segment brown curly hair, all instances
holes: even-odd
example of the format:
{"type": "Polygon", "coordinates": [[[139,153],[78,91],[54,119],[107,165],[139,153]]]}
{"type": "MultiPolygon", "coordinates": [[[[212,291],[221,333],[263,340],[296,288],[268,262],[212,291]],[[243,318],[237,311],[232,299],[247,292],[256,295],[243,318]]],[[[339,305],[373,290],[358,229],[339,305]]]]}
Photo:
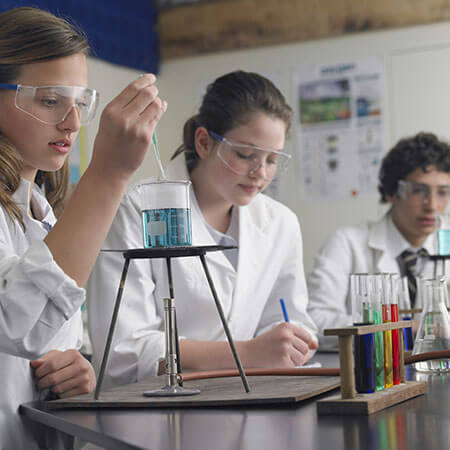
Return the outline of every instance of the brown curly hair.
{"type": "Polygon", "coordinates": [[[379,173],[379,182],[378,189],[381,196],[380,203],[387,203],[387,196],[393,196],[397,193],[399,180],[404,180],[407,176],[418,168],[420,168],[426,173],[432,166],[439,171],[450,173],[450,145],[431,133],[420,132],[414,136],[401,139],[386,155],[383,159],[379,173]]]}

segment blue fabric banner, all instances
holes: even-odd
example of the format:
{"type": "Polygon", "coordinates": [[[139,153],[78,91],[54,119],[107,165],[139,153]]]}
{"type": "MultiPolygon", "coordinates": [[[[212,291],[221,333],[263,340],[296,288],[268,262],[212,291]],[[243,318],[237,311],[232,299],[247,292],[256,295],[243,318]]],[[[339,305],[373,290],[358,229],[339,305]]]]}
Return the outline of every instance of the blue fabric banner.
{"type": "Polygon", "coordinates": [[[158,73],[158,39],[156,31],[157,11],[151,0],[36,0],[32,1],[10,0],[0,0],[0,12],[19,6],[34,6],[50,11],[56,15],[69,19],[83,29],[88,36],[92,51],[92,56],[117,64],[130,67],[147,72],[158,73]]]}

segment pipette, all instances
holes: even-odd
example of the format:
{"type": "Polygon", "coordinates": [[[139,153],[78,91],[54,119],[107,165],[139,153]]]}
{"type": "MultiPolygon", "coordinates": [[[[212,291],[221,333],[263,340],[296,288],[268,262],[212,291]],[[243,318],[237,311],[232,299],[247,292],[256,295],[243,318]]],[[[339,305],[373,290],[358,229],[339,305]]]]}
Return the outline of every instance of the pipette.
{"type": "Polygon", "coordinates": [[[165,180],[167,180],[165,172],[161,162],[161,160],[158,148],[158,143],[157,139],[156,130],[155,130],[152,137],[152,143],[155,155],[160,171],[160,179],[165,180]]]}

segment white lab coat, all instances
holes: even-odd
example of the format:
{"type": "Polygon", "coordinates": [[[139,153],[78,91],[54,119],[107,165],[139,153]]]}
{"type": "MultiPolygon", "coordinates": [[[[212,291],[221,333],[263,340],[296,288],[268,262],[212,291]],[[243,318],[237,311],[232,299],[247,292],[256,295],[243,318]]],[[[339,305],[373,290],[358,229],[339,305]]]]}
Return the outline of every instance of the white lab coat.
{"type": "MultiPolygon", "coordinates": [[[[25,425],[18,413],[18,407],[22,403],[40,399],[38,394],[29,364],[29,359],[35,359],[52,349],[65,350],[71,348],[80,348],[82,341],[82,324],[79,309],[84,299],[85,294],[83,289],[78,288],[75,282],[65,274],[55,262],[48,248],[43,241],[47,233],[42,223],[30,217],[27,212],[30,183],[23,179],[14,196],[15,201],[20,205],[24,216],[25,233],[18,223],[12,223],[2,208],[0,208],[0,403],[0,449],[31,449],[40,448],[35,438],[42,442],[43,436],[33,431],[33,427],[28,421],[25,425]]],[[[32,195],[33,212],[42,220],[53,226],[55,218],[49,204],[35,185],[32,195]]]]}
{"type": "MultiPolygon", "coordinates": [[[[349,287],[349,274],[354,273],[376,273],[380,272],[399,273],[399,267],[396,259],[401,252],[411,247],[393,223],[390,211],[377,222],[371,222],[361,225],[345,227],[336,231],[326,242],[316,257],[314,268],[307,278],[309,297],[308,311],[320,330],[319,340],[321,350],[337,350],[337,337],[323,337],[323,329],[352,325],[352,314],[349,287]]],[[[435,234],[428,236],[423,246],[430,254],[437,254],[437,248],[435,234]]],[[[426,262],[422,273],[425,277],[433,275],[433,263],[426,262]]],[[[421,299],[417,298],[416,307],[421,307],[421,299]]],[[[409,308],[410,304],[401,304],[400,308],[409,308]]]]}
{"type": "MultiPolygon", "coordinates": [[[[239,251],[237,272],[223,252],[207,253],[207,263],[233,337],[237,341],[251,339],[283,321],[279,298],[286,300],[291,322],[306,329],[315,335],[316,327],[307,314],[307,295],[302,258],[302,246],[300,228],[296,216],[287,207],[260,193],[248,206],[239,208],[239,251]]],[[[135,382],[156,374],[159,359],[165,355],[163,327],[164,316],[163,299],[169,296],[166,263],[163,259],[133,260],[130,265],[122,299],[121,307],[108,363],[105,385],[135,382]]],[[[216,341],[226,339],[199,257],[172,258],[172,268],[179,335],[188,339],[216,341]]],[[[98,370],[102,357],[124,260],[122,254],[101,253],[88,282],[88,322],[94,357],[94,365],[98,370]]],[[[103,247],[113,249],[139,248],[143,246],[139,200],[136,190],[132,190],[124,198],[103,247]]],[[[191,202],[192,245],[215,245],[197,206],[191,202]]],[[[189,180],[183,154],[170,163],[166,171],[169,180],[189,180]]],[[[189,195],[194,196],[192,187],[189,195]]]]}

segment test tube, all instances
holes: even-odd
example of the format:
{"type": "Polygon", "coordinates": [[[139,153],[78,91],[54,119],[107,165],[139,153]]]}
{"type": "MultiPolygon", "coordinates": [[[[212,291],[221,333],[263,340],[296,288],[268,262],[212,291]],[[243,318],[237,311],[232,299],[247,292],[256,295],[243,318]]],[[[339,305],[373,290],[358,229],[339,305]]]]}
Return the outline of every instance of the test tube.
{"type": "MultiPolygon", "coordinates": [[[[383,331],[384,345],[384,362],[385,388],[389,388],[393,386],[393,371],[392,348],[392,334],[391,330],[383,331]]],[[[380,274],[382,283],[382,309],[383,323],[391,323],[391,312],[390,308],[391,296],[391,283],[390,274],[380,274]]]]}
{"type": "MultiPolygon", "coordinates": [[[[355,376],[355,385],[357,393],[370,393],[374,392],[376,387],[375,380],[375,364],[374,341],[374,334],[370,333],[363,335],[354,335],[354,342],[355,376]]],[[[371,280],[369,274],[351,274],[350,278],[353,313],[353,322],[356,326],[372,324],[372,315],[370,298],[371,280]]]]}
{"type": "MultiPolygon", "coordinates": [[[[409,295],[408,285],[408,281],[406,275],[400,279],[398,286],[398,301],[400,309],[411,309],[411,301],[409,295]]],[[[412,351],[414,342],[412,327],[403,328],[403,332],[404,346],[405,351],[412,351]]],[[[404,321],[412,321],[412,317],[411,314],[404,314],[399,318],[404,321]]],[[[420,280],[418,279],[417,284],[418,294],[420,284],[420,280]]]]}
{"type": "MultiPolygon", "coordinates": [[[[376,390],[380,391],[384,389],[385,382],[384,355],[383,333],[382,331],[374,333],[375,360],[376,390]]],[[[382,278],[378,275],[372,275],[372,315],[374,324],[383,324],[382,309],[382,278]]]]}
{"type": "MultiPolygon", "coordinates": [[[[393,385],[399,385],[401,381],[401,377],[400,338],[400,330],[395,328],[392,332],[392,350],[393,372],[393,385]]],[[[399,318],[398,307],[398,291],[400,279],[397,274],[391,274],[391,302],[390,306],[391,312],[391,322],[398,322],[399,318]]]]}

